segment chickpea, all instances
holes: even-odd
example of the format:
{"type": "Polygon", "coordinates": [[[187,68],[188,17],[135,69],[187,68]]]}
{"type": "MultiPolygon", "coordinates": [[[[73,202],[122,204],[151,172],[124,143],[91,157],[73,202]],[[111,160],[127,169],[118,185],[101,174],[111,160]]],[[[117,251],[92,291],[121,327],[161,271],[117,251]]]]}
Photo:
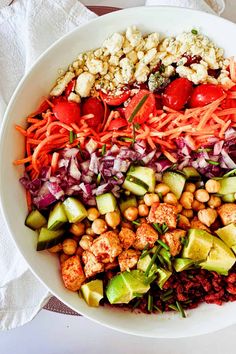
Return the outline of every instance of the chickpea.
{"type": "Polygon", "coordinates": [[[95,220],[94,220],[92,224],[92,230],[93,230],[95,234],[100,234],[104,233],[107,229],[107,225],[105,221],[105,220],[99,218],[95,220]]]}
{"type": "Polygon", "coordinates": [[[195,193],[195,195],[194,195],[197,201],[201,202],[202,203],[208,202],[210,198],[209,193],[204,189],[198,189],[195,193]]]}
{"type": "Polygon", "coordinates": [[[168,193],[170,192],[170,188],[164,183],[160,183],[156,185],[155,189],[155,193],[160,193],[163,195],[161,196],[165,196],[168,193]]]}
{"type": "Polygon", "coordinates": [[[172,205],[177,205],[178,203],[178,201],[175,195],[176,194],[174,194],[170,192],[166,194],[163,199],[164,202],[172,205]]]}
{"type": "Polygon", "coordinates": [[[86,230],[85,234],[86,232],[86,234],[91,236],[95,236],[95,233],[91,227],[88,227],[86,230]]]}
{"type": "Polygon", "coordinates": [[[138,208],[136,207],[129,207],[124,211],[124,215],[127,220],[132,221],[136,220],[138,216],[138,208]]]}
{"type": "Polygon", "coordinates": [[[89,208],[87,211],[87,217],[90,221],[94,221],[96,219],[100,216],[100,212],[95,208],[93,207],[94,208],[89,208]]]}
{"type": "Polygon", "coordinates": [[[48,251],[52,253],[56,253],[62,250],[62,244],[60,243],[48,249],[48,251]]]}
{"type": "Polygon", "coordinates": [[[108,212],[105,216],[105,220],[109,227],[110,226],[112,228],[116,228],[120,223],[121,222],[120,213],[118,211],[114,211],[112,212],[108,212]]]}
{"type": "Polygon", "coordinates": [[[221,204],[221,198],[213,195],[211,195],[209,200],[208,202],[208,206],[211,208],[216,208],[220,206],[221,204]]]}
{"type": "Polygon", "coordinates": [[[220,189],[221,185],[220,185],[219,181],[212,179],[210,179],[206,182],[205,187],[208,193],[218,193],[220,189]]]}
{"type": "Polygon", "coordinates": [[[181,197],[179,201],[182,206],[186,209],[191,209],[192,207],[192,205],[194,198],[193,194],[190,192],[187,191],[183,192],[181,197]]]}
{"type": "Polygon", "coordinates": [[[189,192],[194,193],[196,191],[196,187],[194,183],[186,183],[184,190],[189,192]]]}
{"type": "Polygon", "coordinates": [[[192,204],[192,208],[194,211],[198,211],[204,209],[205,209],[205,204],[200,202],[196,200],[194,200],[192,204]]]}
{"type": "Polygon", "coordinates": [[[148,216],[149,212],[149,209],[147,205],[146,204],[142,204],[138,206],[138,210],[139,216],[143,217],[148,216]]]}
{"type": "Polygon", "coordinates": [[[138,203],[140,205],[145,204],[143,198],[139,200],[138,203]]]}
{"type": "Polygon", "coordinates": [[[84,250],[89,250],[91,246],[93,241],[93,237],[89,235],[86,235],[82,236],[82,237],[79,243],[80,247],[84,250]]]}
{"type": "Polygon", "coordinates": [[[200,210],[198,212],[198,219],[205,225],[209,227],[210,226],[214,223],[216,219],[218,214],[217,214],[216,210],[210,208],[206,208],[208,209],[200,210]]]}
{"type": "Polygon", "coordinates": [[[77,242],[73,239],[71,239],[67,238],[69,239],[65,239],[62,244],[62,248],[64,253],[68,255],[71,255],[75,254],[77,247],[77,242]]]}
{"type": "Polygon", "coordinates": [[[147,206],[151,206],[153,203],[158,202],[159,202],[159,196],[156,194],[152,193],[148,193],[144,195],[144,202],[147,206]]]}
{"type": "Polygon", "coordinates": [[[182,215],[187,217],[188,218],[193,218],[193,214],[194,216],[193,211],[192,209],[183,209],[181,213],[182,215]]]}
{"type": "Polygon", "coordinates": [[[81,223],[76,223],[72,224],[69,230],[73,235],[78,237],[83,235],[85,231],[85,226],[84,224],[80,222],[81,223]]]}
{"type": "Polygon", "coordinates": [[[62,253],[59,258],[61,264],[67,260],[70,256],[64,253],[62,253]]]}
{"type": "Polygon", "coordinates": [[[179,202],[177,205],[177,212],[178,214],[182,212],[183,208],[183,207],[179,202]]]}

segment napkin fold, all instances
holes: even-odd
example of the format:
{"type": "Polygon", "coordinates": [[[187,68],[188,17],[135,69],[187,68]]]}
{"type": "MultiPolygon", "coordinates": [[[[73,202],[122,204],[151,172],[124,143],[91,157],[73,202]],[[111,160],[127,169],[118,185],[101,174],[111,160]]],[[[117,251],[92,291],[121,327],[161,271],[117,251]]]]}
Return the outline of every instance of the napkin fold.
{"type": "MultiPolygon", "coordinates": [[[[20,79],[28,70],[37,57],[55,41],[66,33],[92,19],[97,16],[76,0],[15,0],[11,6],[7,6],[11,0],[0,0],[0,71],[1,75],[0,86],[0,125],[7,104],[20,79]]],[[[0,329],[10,329],[25,324],[33,318],[48,300],[50,296],[49,292],[31,272],[23,258],[18,251],[7,231],[2,214],[0,212],[0,329]]],[[[218,0],[180,0],[147,0],[146,5],[169,5],[182,6],[219,13],[224,9],[224,1],[218,0]]]]}

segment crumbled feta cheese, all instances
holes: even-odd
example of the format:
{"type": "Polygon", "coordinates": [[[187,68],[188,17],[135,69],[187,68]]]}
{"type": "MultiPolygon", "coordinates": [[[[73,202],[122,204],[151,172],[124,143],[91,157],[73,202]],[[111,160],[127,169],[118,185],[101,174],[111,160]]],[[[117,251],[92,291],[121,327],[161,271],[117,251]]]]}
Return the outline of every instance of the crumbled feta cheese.
{"type": "Polygon", "coordinates": [[[74,93],[75,92],[71,92],[68,97],[68,101],[77,102],[75,103],[80,103],[81,101],[81,99],[79,95],[74,93]]]}
{"type": "Polygon", "coordinates": [[[135,78],[138,83],[145,82],[147,79],[148,75],[150,72],[149,68],[144,64],[144,63],[141,62],[137,63],[135,69],[136,69],[134,74],[135,78]]]}
{"type": "Polygon", "coordinates": [[[172,65],[170,65],[166,67],[165,66],[165,70],[163,74],[161,75],[163,76],[167,78],[168,78],[174,74],[175,73],[175,69],[172,65]]]}
{"type": "Polygon", "coordinates": [[[159,42],[159,34],[157,33],[151,33],[151,35],[150,33],[146,39],[145,44],[145,50],[149,50],[153,48],[156,48],[158,46],[159,42]]]}
{"type": "Polygon", "coordinates": [[[176,72],[182,77],[186,78],[191,81],[195,84],[203,83],[207,81],[208,74],[206,66],[201,64],[193,64],[189,67],[183,66],[179,66],[176,68],[176,72]]]}
{"type": "Polygon", "coordinates": [[[95,74],[95,75],[99,73],[103,70],[103,62],[101,60],[97,59],[89,59],[86,61],[86,65],[88,69],[88,70],[91,74],[95,74]]]}
{"type": "Polygon", "coordinates": [[[83,72],[85,73],[80,74],[77,79],[75,88],[75,92],[81,96],[82,97],[88,97],[93,86],[95,82],[95,76],[92,74],[87,72],[83,72]]]}
{"type": "Polygon", "coordinates": [[[66,87],[71,80],[75,77],[75,74],[69,71],[62,77],[58,79],[60,80],[57,81],[57,85],[51,90],[50,95],[53,96],[59,96],[63,93],[66,88],[66,87]]]}
{"type": "Polygon", "coordinates": [[[114,66],[118,66],[119,64],[119,57],[112,55],[111,55],[109,60],[109,64],[114,66]]]}
{"type": "Polygon", "coordinates": [[[120,66],[122,69],[121,73],[123,77],[123,82],[128,84],[132,79],[134,71],[134,66],[132,62],[127,58],[124,58],[120,60],[120,66]]]}
{"type": "Polygon", "coordinates": [[[122,47],[124,41],[124,37],[119,33],[114,33],[113,35],[104,41],[103,46],[104,47],[106,48],[109,54],[113,54],[119,52],[122,47]]]}
{"type": "Polygon", "coordinates": [[[133,64],[136,64],[138,61],[138,57],[136,51],[133,50],[127,54],[127,58],[130,59],[133,64]]]}
{"type": "Polygon", "coordinates": [[[134,26],[130,26],[132,27],[128,27],[126,31],[126,37],[130,43],[132,47],[137,47],[143,39],[141,32],[134,26]]]}
{"type": "Polygon", "coordinates": [[[141,60],[143,64],[144,63],[146,65],[148,65],[155,57],[157,52],[156,48],[153,48],[147,51],[147,52],[141,60]]]}

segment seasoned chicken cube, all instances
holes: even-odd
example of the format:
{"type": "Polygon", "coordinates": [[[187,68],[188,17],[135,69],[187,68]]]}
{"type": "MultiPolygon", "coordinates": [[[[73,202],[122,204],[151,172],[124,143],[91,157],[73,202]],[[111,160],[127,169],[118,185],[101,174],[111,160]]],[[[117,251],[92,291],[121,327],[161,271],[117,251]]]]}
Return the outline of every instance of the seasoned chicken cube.
{"type": "Polygon", "coordinates": [[[196,217],[195,217],[191,220],[190,227],[193,229],[199,229],[206,230],[204,231],[210,232],[210,229],[205,225],[196,217]]]}
{"type": "Polygon", "coordinates": [[[121,272],[131,269],[136,265],[139,259],[140,253],[138,250],[129,249],[124,251],[118,256],[118,260],[121,272]]]}
{"type": "Polygon", "coordinates": [[[104,264],[104,267],[105,271],[112,270],[118,267],[119,265],[118,261],[116,260],[115,259],[112,263],[108,263],[104,264]]]}
{"type": "Polygon", "coordinates": [[[161,240],[167,244],[169,246],[171,255],[174,256],[178,255],[180,252],[182,247],[181,238],[182,238],[186,235],[186,231],[184,230],[176,229],[176,230],[169,232],[167,232],[161,236],[161,240]]]}
{"type": "Polygon", "coordinates": [[[137,228],[136,233],[136,238],[134,244],[133,243],[134,248],[141,250],[143,250],[148,244],[150,248],[154,246],[154,244],[158,238],[158,234],[150,225],[146,223],[143,223],[137,228]]]}
{"type": "Polygon", "coordinates": [[[125,227],[122,227],[120,232],[119,234],[119,238],[123,248],[126,249],[130,248],[133,244],[135,240],[136,236],[134,232],[130,229],[125,227]]]}
{"type": "Polygon", "coordinates": [[[86,278],[94,276],[96,274],[104,271],[104,264],[100,263],[97,259],[92,253],[88,251],[84,251],[82,255],[82,259],[85,265],[84,266],[84,270],[86,277],[86,278]]]}
{"type": "Polygon", "coordinates": [[[155,223],[164,224],[164,223],[170,228],[176,228],[177,222],[177,207],[166,203],[153,203],[150,210],[148,217],[148,222],[151,223],[155,223]]]}
{"type": "Polygon", "coordinates": [[[71,291],[75,291],[79,290],[81,286],[85,279],[83,268],[81,264],[80,257],[76,255],[69,258],[61,264],[61,268],[62,278],[64,282],[65,287],[71,291]]]}
{"type": "Polygon", "coordinates": [[[94,241],[90,249],[90,250],[97,258],[100,262],[106,263],[113,262],[114,258],[119,255],[122,251],[122,248],[117,234],[113,231],[109,231],[102,234],[97,238],[94,241]]]}
{"type": "Polygon", "coordinates": [[[226,203],[219,207],[217,211],[221,219],[223,224],[226,225],[230,224],[231,223],[235,223],[236,221],[236,204],[232,203],[226,203]]]}

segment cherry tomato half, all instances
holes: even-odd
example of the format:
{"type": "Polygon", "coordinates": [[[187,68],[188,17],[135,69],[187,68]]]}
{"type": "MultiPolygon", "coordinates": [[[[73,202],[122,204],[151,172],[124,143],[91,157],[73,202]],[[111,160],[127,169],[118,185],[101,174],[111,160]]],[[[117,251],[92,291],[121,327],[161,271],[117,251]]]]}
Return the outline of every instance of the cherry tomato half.
{"type": "Polygon", "coordinates": [[[59,99],[55,99],[53,102],[54,104],[53,108],[53,112],[56,118],[60,121],[66,124],[69,124],[78,122],[80,118],[80,105],[77,103],[68,101],[64,99],[60,98],[59,99]]]}
{"type": "Polygon", "coordinates": [[[65,96],[68,97],[72,91],[73,91],[75,87],[76,81],[75,79],[72,79],[68,84],[66,87],[65,92],[65,96]]]}
{"type": "Polygon", "coordinates": [[[224,92],[223,88],[217,85],[211,84],[203,84],[198,86],[193,90],[190,101],[190,106],[193,108],[198,107],[202,107],[213,102],[219,98],[223,96],[224,92]]]}
{"type": "Polygon", "coordinates": [[[82,109],[82,115],[93,114],[94,116],[94,118],[89,120],[88,123],[88,125],[92,128],[98,128],[98,126],[102,123],[104,116],[104,108],[102,103],[98,98],[94,97],[89,97],[83,101],[81,111],[82,109]]]}
{"type": "Polygon", "coordinates": [[[155,108],[155,96],[147,90],[140,90],[131,100],[127,107],[126,106],[125,115],[126,119],[131,122],[137,124],[141,124],[145,122],[148,118],[150,114],[154,112],[155,108]],[[143,105],[142,103],[143,100],[143,105]],[[138,106],[141,105],[140,107],[138,106]]]}
{"type": "Polygon", "coordinates": [[[117,119],[113,119],[110,124],[108,130],[117,130],[123,127],[127,126],[127,120],[123,118],[115,118],[117,119]]]}
{"type": "Polygon", "coordinates": [[[119,95],[115,95],[105,94],[104,92],[100,91],[100,95],[103,101],[109,105],[112,106],[118,106],[125,102],[130,96],[130,90],[125,90],[119,95]]]}
{"type": "Polygon", "coordinates": [[[181,110],[188,101],[190,97],[192,90],[193,85],[192,82],[185,78],[177,78],[168,85],[165,90],[162,97],[163,103],[163,105],[178,111],[181,110]]]}

